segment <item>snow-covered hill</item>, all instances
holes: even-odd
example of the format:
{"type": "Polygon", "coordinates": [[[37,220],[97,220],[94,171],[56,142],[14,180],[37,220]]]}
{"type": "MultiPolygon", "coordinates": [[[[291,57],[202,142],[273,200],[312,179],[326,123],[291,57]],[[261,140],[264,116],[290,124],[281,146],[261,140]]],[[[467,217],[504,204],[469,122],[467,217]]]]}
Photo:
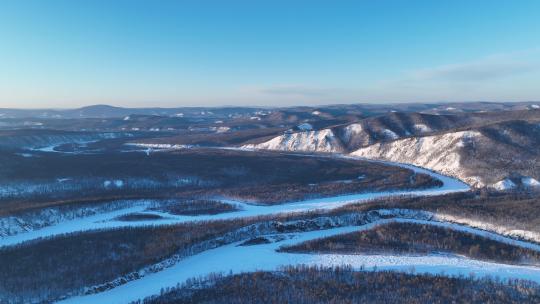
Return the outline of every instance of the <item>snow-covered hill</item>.
{"type": "Polygon", "coordinates": [[[474,120],[468,116],[442,115],[434,115],[418,113],[390,113],[381,116],[368,118],[349,124],[341,125],[316,131],[303,129],[299,132],[290,134],[284,134],[262,143],[246,145],[246,148],[266,149],[292,151],[319,152],[333,152],[346,153],[379,142],[386,142],[410,136],[429,134],[435,132],[469,124],[474,120]]]}
{"type": "Polygon", "coordinates": [[[430,169],[456,177],[475,187],[491,187],[498,190],[509,190],[517,187],[530,188],[537,188],[540,184],[536,181],[540,178],[538,170],[540,163],[540,126],[536,123],[531,123],[523,121],[513,121],[483,127],[465,131],[450,132],[428,136],[407,138],[385,143],[379,143],[361,148],[351,153],[351,155],[368,158],[388,160],[412,164],[430,169]]]}
{"type": "Polygon", "coordinates": [[[456,177],[475,187],[489,187],[501,190],[517,188],[540,188],[540,183],[533,182],[540,179],[540,126],[538,113],[533,111],[466,115],[433,115],[417,113],[392,113],[383,116],[364,119],[355,123],[319,130],[284,134],[261,143],[245,145],[244,148],[290,151],[345,153],[361,157],[407,163],[423,167],[456,177]]]}
{"type": "Polygon", "coordinates": [[[340,141],[331,129],[324,129],[319,131],[309,131],[294,133],[286,133],[271,139],[271,140],[258,144],[253,144],[245,145],[244,148],[290,151],[319,152],[329,152],[333,153],[345,151],[340,141]]]}
{"type": "Polygon", "coordinates": [[[387,143],[378,143],[367,147],[361,148],[351,153],[351,155],[373,159],[381,159],[412,164],[427,168],[453,176],[457,177],[470,184],[480,186],[484,185],[478,177],[468,175],[463,168],[461,162],[461,150],[468,145],[474,145],[475,140],[482,136],[479,132],[473,131],[463,131],[459,132],[452,132],[440,135],[421,137],[413,137],[394,141],[387,143]]]}

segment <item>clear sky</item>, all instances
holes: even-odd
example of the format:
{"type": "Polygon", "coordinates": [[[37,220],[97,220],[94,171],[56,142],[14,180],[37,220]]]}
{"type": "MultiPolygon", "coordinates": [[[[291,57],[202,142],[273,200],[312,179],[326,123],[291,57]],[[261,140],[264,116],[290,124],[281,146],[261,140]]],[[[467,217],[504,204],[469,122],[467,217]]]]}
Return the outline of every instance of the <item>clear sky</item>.
{"type": "Polygon", "coordinates": [[[407,102],[490,100],[540,100],[540,0],[510,0],[424,1],[402,0],[329,1],[270,0],[266,1],[204,0],[189,1],[83,0],[1,0],[0,8],[0,107],[73,107],[102,103],[122,106],[267,105],[296,105],[365,102],[407,102]]]}

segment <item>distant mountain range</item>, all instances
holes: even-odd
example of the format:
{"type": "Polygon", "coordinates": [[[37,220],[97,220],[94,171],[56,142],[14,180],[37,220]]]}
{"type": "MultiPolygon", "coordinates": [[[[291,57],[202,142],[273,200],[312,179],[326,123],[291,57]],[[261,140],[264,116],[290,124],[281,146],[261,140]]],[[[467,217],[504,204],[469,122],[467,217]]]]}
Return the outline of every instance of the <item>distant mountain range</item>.
{"type": "Polygon", "coordinates": [[[116,118],[131,115],[148,115],[165,116],[206,115],[225,115],[240,112],[242,113],[256,111],[258,108],[240,107],[206,108],[200,107],[164,108],[150,107],[152,108],[130,108],[116,107],[108,105],[94,105],[75,109],[8,109],[4,108],[0,109],[0,118],[53,118],[62,119],[85,118],[116,118]]]}
{"type": "Polygon", "coordinates": [[[143,108],[126,108],[107,105],[95,105],[74,109],[18,109],[0,108],[0,118],[62,118],[66,119],[81,118],[116,118],[131,115],[183,116],[200,116],[213,115],[219,117],[231,115],[252,114],[261,110],[288,111],[299,113],[311,113],[315,111],[335,116],[361,113],[366,116],[376,115],[392,111],[401,112],[420,112],[430,114],[450,114],[458,112],[496,111],[507,110],[522,110],[531,108],[540,107],[540,102],[466,102],[460,103],[451,102],[447,103],[412,103],[390,104],[367,104],[333,105],[310,107],[224,107],[188,107],[166,108],[153,107],[143,108]]]}

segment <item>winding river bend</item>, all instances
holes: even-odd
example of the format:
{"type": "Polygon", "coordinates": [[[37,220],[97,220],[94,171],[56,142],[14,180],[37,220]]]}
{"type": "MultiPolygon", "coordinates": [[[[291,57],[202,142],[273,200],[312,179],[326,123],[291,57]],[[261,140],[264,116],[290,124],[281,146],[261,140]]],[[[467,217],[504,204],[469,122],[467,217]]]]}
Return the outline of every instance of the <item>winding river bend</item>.
{"type": "MultiPolygon", "coordinates": [[[[394,255],[390,254],[374,255],[312,254],[285,253],[275,251],[281,246],[356,231],[370,229],[377,225],[393,221],[412,222],[435,225],[443,225],[452,229],[461,230],[540,251],[539,245],[522,241],[518,241],[499,235],[470,227],[455,224],[396,217],[392,219],[382,219],[360,226],[352,226],[298,233],[290,233],[280,234],[280,240],[272,243],[249,246],[238,246],[241,242],[210,249],[178,261],[173,265],[158,272],[147,274],[138,279],[99,293],[65,299],[61,303],[128,303],[149,296],[158,294],[162,288],[173,287],[193,277],[203,276],[215,272],[231,272],[235,273],[258,270],[273,270],[281,266],[298,264],[332,266],[349,265],[359,269],[407,271],[413,270],[417,273],[429,273],[455,275],[495,276],[505,279],[525,279],[540,282],[540,268],[529,266],[520,266],[480,261],[461,256],[444,254],[432,254],[425,256],[394,255]]],[[[412,166],[394,163],[387,163],[411,169],[418,173],[425,173],[442,181],[444,186],[423,190],[364,193],[307,200],[279,205],[267,206],[259,206],[231,200],[225,201],[239,205],[243,210],[215,215],[195,216],[179,216],[147,210],[144,204],[93,216],[64,222],[41,229],[1,238],[0,246],[8,246],[42,237],[49,237],[65,233],[121,227],[134,227],[152,225],[168,225],[192,221],[225,219],[335,208],[354,202],[359,202],[399,195],[430,196],[456,192],[468,191],[469,187],[461,181],[424,169],[412,166]],[[147,213],[157,213],[165,218],[160,220],[132,222],[115,221],[116,217],[134,212],[147,213]]]]}

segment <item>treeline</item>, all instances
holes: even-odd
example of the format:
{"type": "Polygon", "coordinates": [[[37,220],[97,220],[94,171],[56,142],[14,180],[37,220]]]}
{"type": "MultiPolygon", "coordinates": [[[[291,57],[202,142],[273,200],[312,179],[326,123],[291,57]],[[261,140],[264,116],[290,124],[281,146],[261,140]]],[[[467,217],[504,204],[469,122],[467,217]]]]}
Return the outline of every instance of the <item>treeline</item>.
{"type": "Polygon", "coordinates": [[[202,279],[193,279],[172,289],[163,290],[161,295],[152,297],[132,303],[136,304],[233,303],[237,304],[252,303],[296,303],[300,304],[323,303],[472,303],[540,303],[540,287],[533,283],[521,281],[511,281],[503,282],[491,279],[475,279],[471,277],[448,277],[436,275],[418,275],[394,272],[375,272],[355,271],[349,268],[324,268],[301,266],[295,266],[272,272],[257,272],[226,276],[214,274],[202,279]]]}
{"type": "Polygon", "coordinates": [[[264,184],[240,187],[220,187],[216,192],[221,195],[238,199],[255,201],[261,204],[272,205],[309,199],[321,198],[339,195],[343,195],[367,192],[375,192],[433,188],[442,186],[442,182],[426,174],[416,174],[411,171],[399,171],[397,172],[369,172],[368,176],[361,179],[357,178],[349,180],[330,182],[307,184],[293,182],[286,184],[264,184]]]}
{"type": "Polygon", "coordinates": [[[115,218],[115,220],[122,221],[150,221],[163,219],[164,218],[160,215],[156,214],[144,213],[131,213],[123,215],[122,215],[115,218]]]}
{"type": "Polygon", "coordinates": [[[454,230],[450,228],[425,224],[391,222],[393,223],[378,225],[372,229],[304,242],[303,243],[281,248],[280,251],[291,252],[328,253],[363,254],[395,253],[400,254],[427,254],[435,252],[453,253],[468,256],[472,258],[506,263],[529,264],[539,265],[540,261],[540,251],[509,244],[466,232],[454,230]]]}

